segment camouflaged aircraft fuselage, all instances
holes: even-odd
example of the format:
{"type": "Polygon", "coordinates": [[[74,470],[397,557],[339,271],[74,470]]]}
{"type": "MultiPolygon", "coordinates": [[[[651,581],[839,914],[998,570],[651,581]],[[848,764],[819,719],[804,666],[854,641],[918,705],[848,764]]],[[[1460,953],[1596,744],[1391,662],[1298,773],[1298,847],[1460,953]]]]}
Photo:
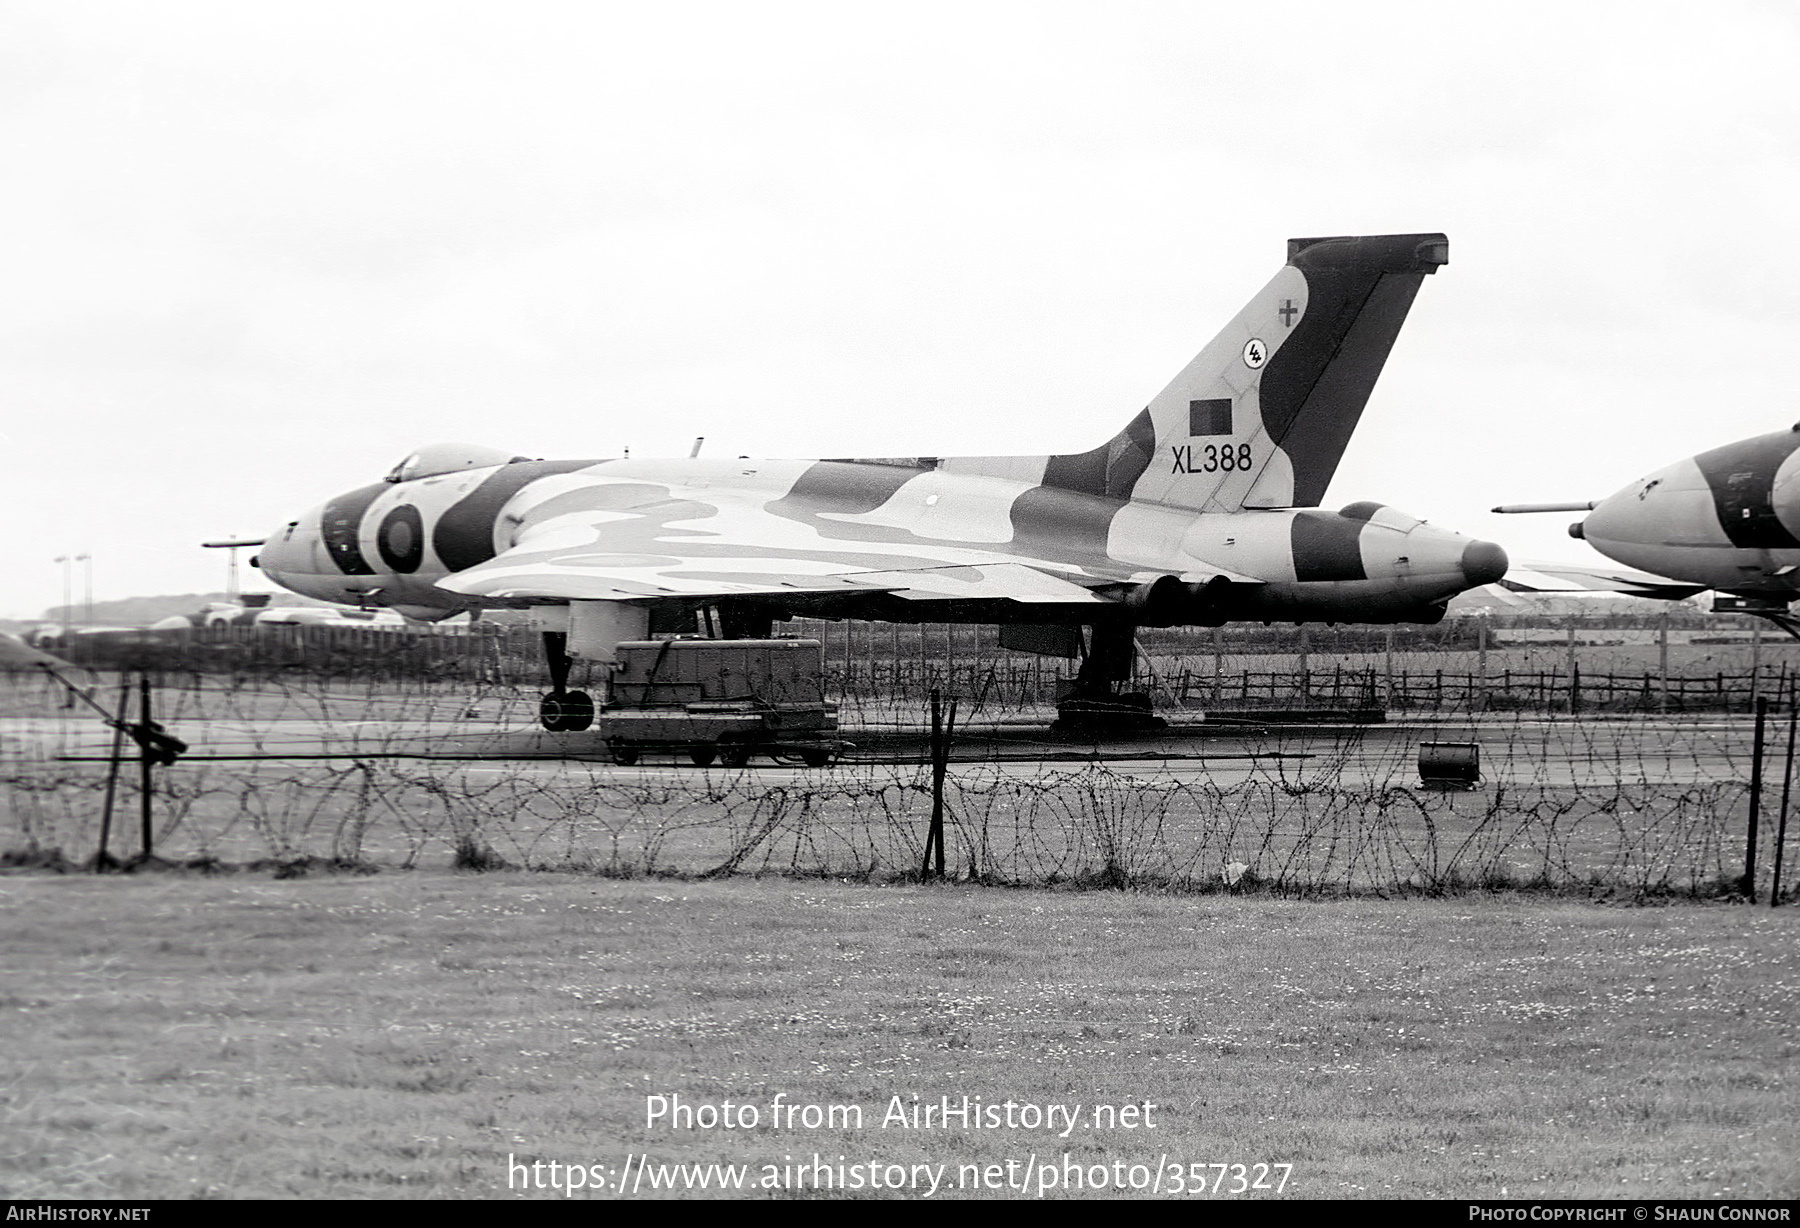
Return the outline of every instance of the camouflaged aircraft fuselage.
{"type": "Polygon", "coordinates": [[[1109,441],[1088,453],[1027,457],[852,460],[531,460],[456,444],[417,452],[384,480],[340,496],[296,519],[268,538],[257,561],[272,580],[311,597],[391,607],[427,619],[481,606],[530,606],[570,629],[570,652],[605,659],[611,638],[641,633],[651,609],[727,608],[752,614],[1094,626],[1214,624],[1237,619],[1380,623],[1437,621],[1450,596],[1502,577],[1507,561],[1499,547],[1438,528],[1376,502],[1317,508],[1421,282],[1448,259],[1442,234],[1292,240],[1287,265],[1164,390],[1109,441]]]}
{"type": "Polygon", "coordinates": [[[1650,572],[1728,592],[1761,595],[1790,602],[1800,590],[1800,425],[1792,429],[1751,438],[1695,455],[1648,475],[1597,504],[1572,532],[1608,557],[1650,572]]]}

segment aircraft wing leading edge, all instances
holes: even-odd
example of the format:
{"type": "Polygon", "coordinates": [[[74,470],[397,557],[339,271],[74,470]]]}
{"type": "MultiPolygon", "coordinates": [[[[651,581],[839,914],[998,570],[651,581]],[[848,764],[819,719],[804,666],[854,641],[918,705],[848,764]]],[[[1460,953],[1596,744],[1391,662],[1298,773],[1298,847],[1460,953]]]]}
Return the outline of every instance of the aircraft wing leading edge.
{"type": "Polygon", "coordinates": [[[1664,600],[1681,600],[1706,590],[1705,585],[1673,581],[1666,578],[1626,568],[1598,568],[1554,563],[1524,562],[1509,568],[1500,585],[1510,591],[1526,593],[1608,593],[1664,600]]]}

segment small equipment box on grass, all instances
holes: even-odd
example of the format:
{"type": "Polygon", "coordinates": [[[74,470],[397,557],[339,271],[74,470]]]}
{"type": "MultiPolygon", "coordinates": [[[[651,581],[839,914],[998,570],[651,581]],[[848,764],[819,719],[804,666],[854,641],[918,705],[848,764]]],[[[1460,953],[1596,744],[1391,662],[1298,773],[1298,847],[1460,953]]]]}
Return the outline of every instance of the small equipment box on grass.
{"type": "Polygon", "coordinates": [[[607,701],[597,714],[596,725],[617,763],[632,764],[646,751],[682,751],[702,767],[717,759],[727,767],[742,766],[753,753],[796,758],[810,766],[824,766],[839,749],[837,704],[825,701],[823,650],[820,640],[787,639],[729,640],[675,639],[620,643],[607,701]]]}

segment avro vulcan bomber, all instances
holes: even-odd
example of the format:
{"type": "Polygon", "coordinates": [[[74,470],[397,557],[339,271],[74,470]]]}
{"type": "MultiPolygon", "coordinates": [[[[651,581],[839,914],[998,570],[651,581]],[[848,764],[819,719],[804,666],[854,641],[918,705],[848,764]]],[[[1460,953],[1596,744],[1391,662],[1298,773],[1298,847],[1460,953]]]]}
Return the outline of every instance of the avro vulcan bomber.
{"type": "Polygon", "coordinates": [[[794,616],[1001,625],[1012,641],[1077,645],[1082,664],[1069,701],[1092,712],[1143,705],[1118,691],[1130,676],[1135,629],[1246,620],[1343,623],[1437,623],[1454,594],[1501,579],[1505,552],[1370,500],[1322,511],[1320,503],[1422,280],[1448,261],[1444,234],[1292,239],[1286,265],[1148,405],[1092,451],[1064,455],[803,460],[641,459],[534,460],[483,447],[437,444],[407,457],[382,480],[341,495],[292,520],[267,539],[256,562],[274,581],[301,594],[434,620],[485,607],[530,608],[544,634],[552,688],[541,709],[547,728],[584,729],[593,704],[566,686],[570,658],[611,662],[617,645],[681,618],[730,638],[768,636],[772,622],[794,616]]]}
{"type": "Polygon", "coordinates": [[[1499,513],[1588,511],[1568,532],[1613,560],[1676,582],[1647,595],[1677,598],[1710,588],[1728,596],[1716,610],[1758,615],[1800,638],[1800,625],[1789,606],[1800,594],[1800,423],[1790,429],[1746,439],[1688,457],[1644,477],[1598,502],[1504,505],[1492,509],[1499,513]]]}

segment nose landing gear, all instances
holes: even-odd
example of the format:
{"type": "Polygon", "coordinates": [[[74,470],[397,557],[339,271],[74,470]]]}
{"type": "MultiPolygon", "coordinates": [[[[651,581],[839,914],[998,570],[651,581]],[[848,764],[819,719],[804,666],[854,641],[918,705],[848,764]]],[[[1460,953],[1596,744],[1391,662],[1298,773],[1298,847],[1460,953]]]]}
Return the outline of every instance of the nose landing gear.
{"type": "Polygon", "coordinates": [[[570,691],[559,695],[553,693],[545,695],[540,702],[540,722],[547,731],[574,732],[588,729],[594,723],[595,707],[591,698],[586,692],[570,691]]]}
{"type": "Polygon", "coordinates": [[[571,661],[566,652],[567,634],[562,632],[543,632],[543,639],[553,689],[540,700],[540,722],[546,730],[556,732],[576,732],[588,729],[594,721],[595,706],[591,697],[586,692],[566,690],[571,661]]]}

